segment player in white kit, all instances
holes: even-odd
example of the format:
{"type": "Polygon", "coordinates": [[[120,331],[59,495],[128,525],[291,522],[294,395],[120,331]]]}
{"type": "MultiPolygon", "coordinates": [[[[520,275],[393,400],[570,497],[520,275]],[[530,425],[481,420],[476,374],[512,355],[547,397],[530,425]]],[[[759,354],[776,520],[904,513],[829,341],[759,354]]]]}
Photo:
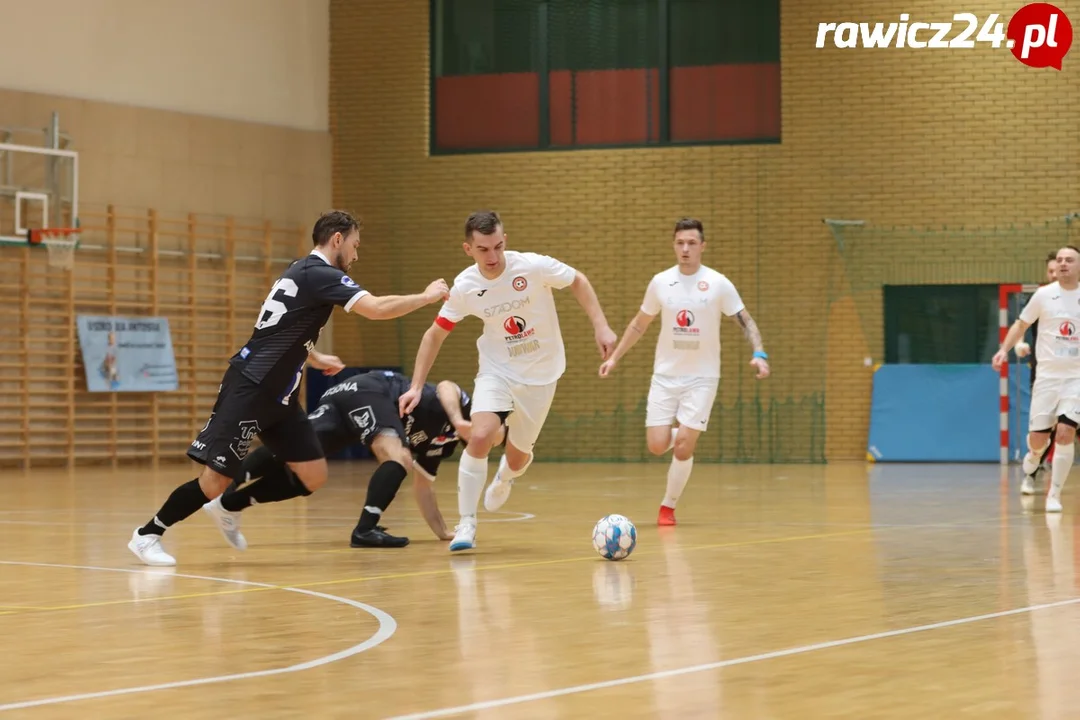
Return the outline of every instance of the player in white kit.
{"type": "MultiPolygon", "coordinates": [[[[1038,324],[1036,320],[1022,338],[1013,349],[1018,358],[1030,356],[1030,390],[1034,390],[1034,384],[1037,377],[1037,356],[1033,354],[1031,344],[1038,338],[1038,324]],[[1032,343],[1028,343],[1026,339],[1029,333],[1032,337],[1032,343]]],[[[1032,472],[1028,473],[1029,466],[1025,465],[1025,475],[1021,484],[1021,495],[1035,495],[1036,476],[1042,471],[1049,472],[1052,460],[1054,447],[1053,443],[1048,443],[1043,453],[1038,466],[1034,467],[1032,472]]],[[[1048,254],[1045,259],[1046,269],[1046,282],[1051,283],[1056,280],[1057,262],[1057,251],[1048,254]]],[[[1052,435],[1056,426],[1056,421],[1051,431],[1052,435]]]]}
{"type": "Polygon", "coordinates": [[[552,257],[533,253],[506,251],[506,237],[499,215],[490,211],[477,211],[466,220],[464,252],[476,262],[458,275],[433,325],[425,332],[416,356],[411,388],[399,398],[399,408],[404,415],[418,403],[424,382],[446,337],[458,322],[471,315],[483,320],[483,332],[477,341],[479,368],[474,387],[471,417],[471,436],[459,463],[458,490],[460,520],[449,548],[453,552],[475,547],[478,502],[487,478],[487,459],[505,417],[507,430],[506,450],[494,478],[485,495],[485,509],[495,511],[508,499],[514,478],[521,476],[533,460],[533,448],[550,409],[557,383],[565,369],[565,351],[552,291],[568,287],[591,320],[602,359],[608,358],[618,338],[608,324],[594,290],[584,274],[552,257]]]}
{"type": "Polygon", "coordinates": [[[699,437],[707,428],[720,377],[720,322],[722,316],[734,317],[740,325],[752,347],[751,365],[755,367],[758,379],[767,378],[770,371],[760,332],[732,282],[722,274],[702,264],[705,242],[702,223],[694,218],[683,218],[676,223],[673,242],[677,265],[656,274],[648,285],[641,308],[629,325],[613,354],[600,366],[599,375],[606,378],[643,334],[656,316],[660,314],[662,325],[655,352],[654,369],[647,403],[646,434],[648,450],[657,456],[675,448],[667,476],[667,490],[658,514],[658,525],[676,525],[674,510],[691,474],[694,450],[699,437]]]}
{"type": "Polygon", "coordinates": [[[1041,287],[1034,293],[1009,331],[991,362],[996,371],[1007,361],[1007,355],[1033,323],[1038,322],[1035,352],[1038,358],[1038,371],[1032,391],[1029,418],[1028,452],[1023,461],[1025,474],[1033,473],[1047,445],[1056,421],[1054,455],[1051,464],[1051,481],[1045,507],[1047,512],[1062,512],[1061,492],[1073,463],[1076,429],[1080,421],[1080,281],[1080,250],[1068,245],[1057,253],[1056,281],[1041,287]]]}

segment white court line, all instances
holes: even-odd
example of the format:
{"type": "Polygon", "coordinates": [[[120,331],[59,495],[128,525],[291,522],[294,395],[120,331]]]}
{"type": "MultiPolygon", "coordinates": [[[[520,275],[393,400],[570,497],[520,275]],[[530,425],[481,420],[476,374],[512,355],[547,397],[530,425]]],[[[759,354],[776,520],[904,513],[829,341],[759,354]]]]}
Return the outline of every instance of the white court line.
{"type": "Polygon", "coordinates": [[[704,664],[552,690],[418,713],[392,717],[387,720],[420,720],[453,716],[458,714],[502,707],[655,680],[780,658],[887,638],[907,635],[1042,610],[1068,606],[1080,603],[1080,597],[1072,599],[1024,607],[1011,610],[975,616],[813,644],[704,664]]]}
{"type": "MultiPolygon", "coordinates": [[[[396,632],[397,624],[393,617],[379,609],[347,598],[299,588],[285,587],[264,583],[224,578],[173,573],[166,573],[171,577],[201,580],[275,589],[303,594],[352,606],[373,616],[379,623],[379,628],[370,639],[333,654],[285,667],[188,680],[55,697],[4,704],[0,705],[0,712],[4,711],[161,690],[264,677],[307,670],[342,660],[370,649],[386,641],[396,632]]],[[[0,565],[58,568],[140,574],[145,573],[162,574],[158,572],[144,570],[44,563],[7,561],[0,560],[0,565]]]]}

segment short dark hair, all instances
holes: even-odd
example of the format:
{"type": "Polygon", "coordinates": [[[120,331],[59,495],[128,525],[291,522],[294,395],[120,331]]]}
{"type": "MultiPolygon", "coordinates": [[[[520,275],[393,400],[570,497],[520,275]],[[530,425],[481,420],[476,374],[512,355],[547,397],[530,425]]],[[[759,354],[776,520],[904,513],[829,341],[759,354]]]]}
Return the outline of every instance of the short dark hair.
{"type": "Polygon", "coordinates": [[[471,241],[473,231],[478,232],[483,235],[491,235],[496,231],[497,227],[503,224],[497,212],[489,210],[481,210],[471,213],[465,222],[465,238],[471,241]]]}
{"type": "Polygon", "coordinates": [[[1057,256],[1057,252],[1055,251],[1056,252],[1051,252],[1047,254],[1045,261],[1046,262],[1056,261],[1057,256]]]}
{"type": "Polygon", "coordinates": [[[360,229],[360,222],[348,212],[340,210],[332,210],[323,213],[315,223],[312,232],[312,239],[315,246],[325,245],[335,234],[340,232],[345,237],[352,232],[360,229]]]}
{"type": "Polygon", "coordinates": [[[678,220],[675,224],[673,235],[684,230],[697,230],[702,240],[704,242],[704,236],[703,225],[701,221],[695,218],[685,217],[678,220]]]}
{"type": "Polygon", "coordinates": [[[1073,251],[1080,255],[1080,248],[1070,245],[1066,245],[1065,248],[1073,251]]]}

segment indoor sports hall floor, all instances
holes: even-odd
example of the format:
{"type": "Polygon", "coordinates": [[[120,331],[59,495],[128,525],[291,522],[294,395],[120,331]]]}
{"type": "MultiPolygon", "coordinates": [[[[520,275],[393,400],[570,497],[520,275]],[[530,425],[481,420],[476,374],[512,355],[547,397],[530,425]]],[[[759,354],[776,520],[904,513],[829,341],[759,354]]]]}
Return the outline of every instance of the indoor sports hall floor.
{"type": "MultiPolygon", "coordinates": [[[[572,718],[1060,718],[1080,714],[1080,596],[1074,495],[1066,487],[1064,515],[1045,516],[1041,498],[1025,504],[995,466],[736,466],[698,465],[680,506],[678,527],[661,533],[653,523],[663,488],[664,465],[536,464],[499,515],[482,514],[476,552],[451,555],[421,522],[407,483],[384,523],[414,540],[405,550],[351,550],[347,543],[371,465],[334,464],[329,486],[308,500],[252,508],[244,517],[249,551],[233,552],[201,513],[167,533],[166,546],[180,561],[174,572],[139,567],[125,547],[131,532],[189,472],[187,467],[6,471],[0,489],[0,715],[24,718],[572,718]],[[616,511],[630,516],[639,526],[639,546],[627,562],[604,562],[592,550],[589,531],[600,516],[616,511]]],[[[438,500],[450,519],[457,515],[452,463],[440,483],[438,500]]]]}

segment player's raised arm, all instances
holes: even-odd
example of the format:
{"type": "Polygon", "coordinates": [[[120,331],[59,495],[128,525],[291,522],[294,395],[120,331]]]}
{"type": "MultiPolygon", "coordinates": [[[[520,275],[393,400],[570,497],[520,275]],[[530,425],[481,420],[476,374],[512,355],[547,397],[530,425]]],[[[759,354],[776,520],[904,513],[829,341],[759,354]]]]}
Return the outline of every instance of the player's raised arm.
{"type": "Polygon", "coordinates": [[[411,295],[397,295],[375,296],[368,293],[355,300],[348,309],[352,313],[358,314],[370,320],[386,320],[399,318],[420,308],[447,299],[449,292],[446,282],[441,278],[432,282],[423,293],[411,295]]]}

